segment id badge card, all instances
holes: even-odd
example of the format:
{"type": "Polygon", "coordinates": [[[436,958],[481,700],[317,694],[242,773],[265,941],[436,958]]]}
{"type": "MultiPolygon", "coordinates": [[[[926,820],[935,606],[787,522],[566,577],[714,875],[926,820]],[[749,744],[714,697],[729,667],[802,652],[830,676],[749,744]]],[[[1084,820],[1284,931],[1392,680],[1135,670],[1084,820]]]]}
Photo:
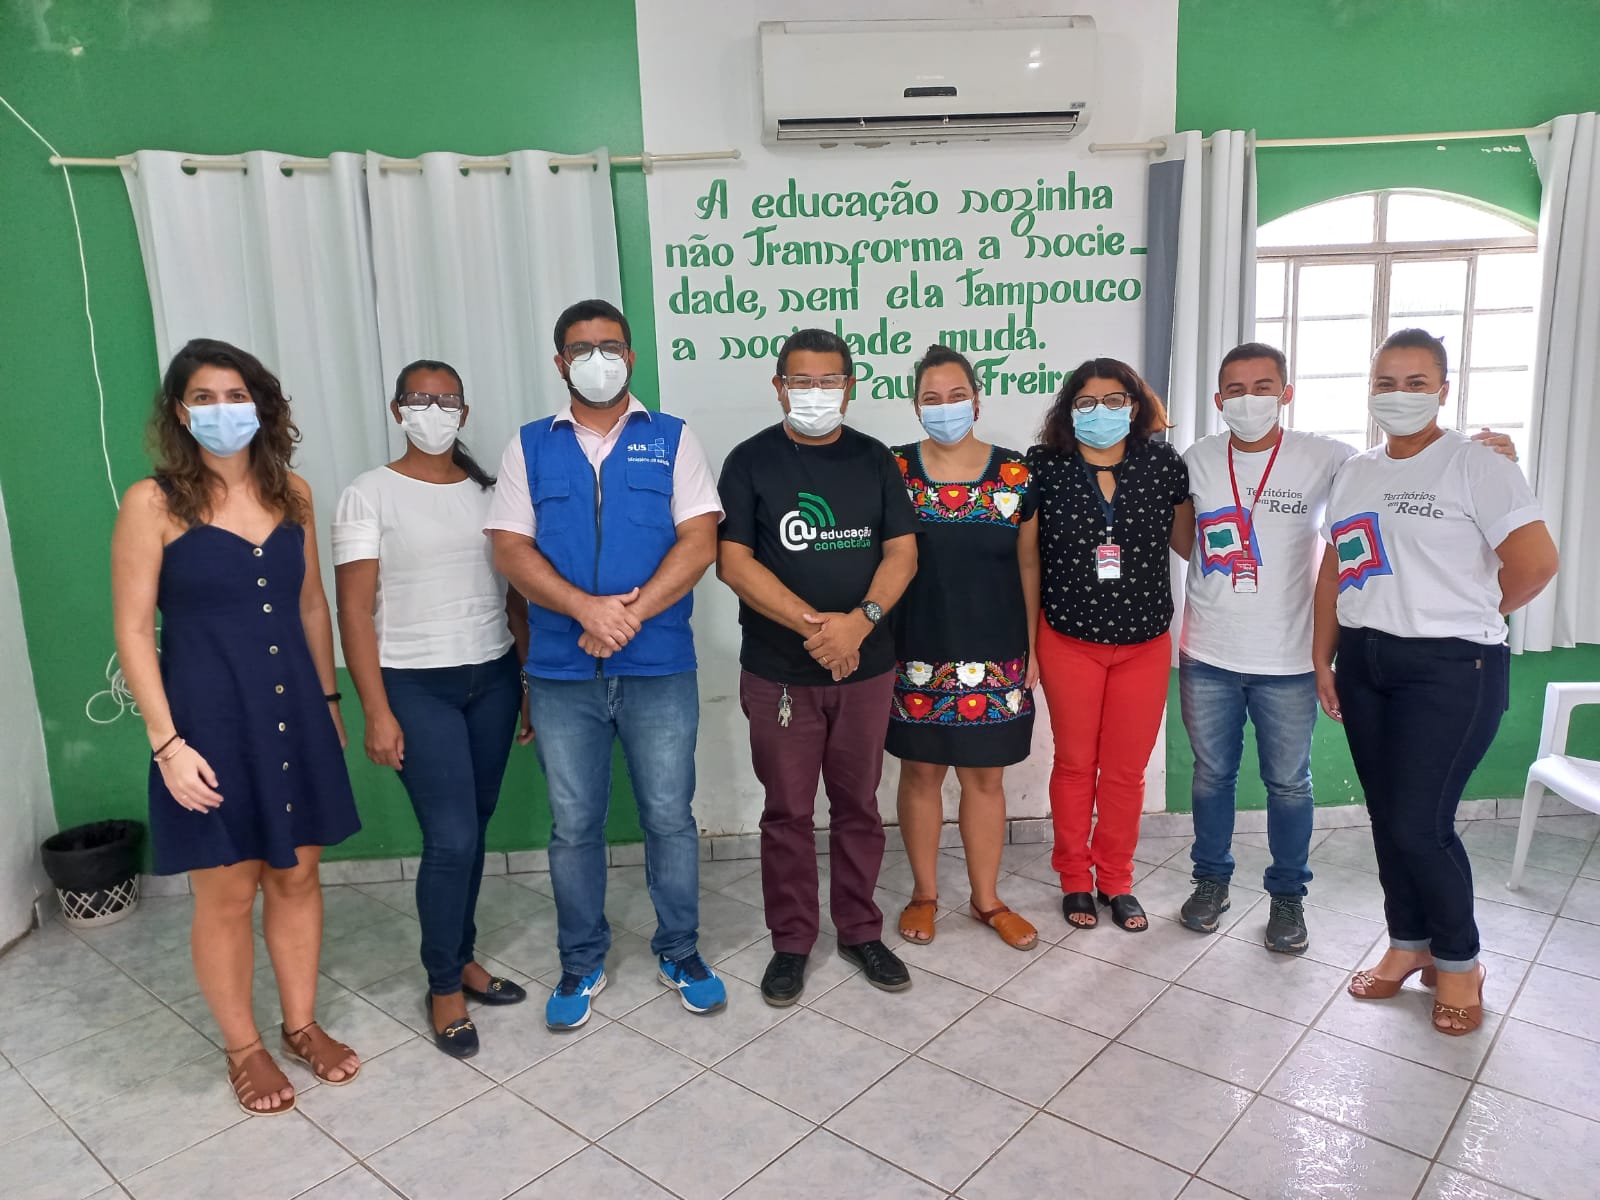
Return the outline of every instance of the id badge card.
{"type": "Polygon", "coordinates": [[[1258,563],[1252,559],[1241,559],[1233,564],[1231,575],[1234,593],[1254,594],[1258,592],[1258,563]]]}
{"type": "Polygon", "coordinates": [[[1121,576],[1121,551],[1119,545],[1108,543],[1096,546],[1095,551],[1097,577],[1099,581],[1119,580],[1121,576]]]}

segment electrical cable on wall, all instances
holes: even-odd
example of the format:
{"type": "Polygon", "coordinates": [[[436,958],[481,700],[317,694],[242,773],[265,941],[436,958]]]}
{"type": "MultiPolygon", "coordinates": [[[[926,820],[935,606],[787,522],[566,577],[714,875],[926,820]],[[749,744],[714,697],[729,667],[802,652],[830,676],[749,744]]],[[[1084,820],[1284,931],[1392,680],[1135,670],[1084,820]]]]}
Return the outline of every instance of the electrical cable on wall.
{"type": "MultiPolygon", "coordinates": [[[[98,358],[95,328],[90,301],[90,287],[82,231],[69,171],[63,170],[62,174],[66,187],[79,257],[92,367],[98,398],[98,417],[102,451],[114,507],[120,508],[120,499],[113,477],[106,431],[105,396],[98,358]]],[[[56,148],[1,94],[0,103],[39,141],[54,155],[58,154],[56,148]]]]}
{"type": "MultiPolygon", "coordinates": [[[[66,188],[79,258],[92,368],[98,399],[98,420],[102,452],[114,507],[120,509],[120,499],[113,477],[106,429],[104,389],[98,359],[96,336],[90,301],[90,287],[82,231],[69,171],[62,170],[66,188]]],[[[106,670],[107,688],[91,696],[85,706],[85,715],[96,724],[110,724],[129,711],[139,714],[113,653],[106,670]]],[[[0,103],[38,140],[55,155],[57,149],[1,94],[0,103]]]]}

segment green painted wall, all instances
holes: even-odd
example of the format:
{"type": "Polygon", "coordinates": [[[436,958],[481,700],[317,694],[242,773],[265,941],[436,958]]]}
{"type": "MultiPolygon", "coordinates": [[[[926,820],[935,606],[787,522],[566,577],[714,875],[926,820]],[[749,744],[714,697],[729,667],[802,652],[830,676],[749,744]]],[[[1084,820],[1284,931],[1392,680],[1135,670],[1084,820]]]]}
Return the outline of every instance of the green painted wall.
{"type": "MultiPolygon", "coordinates": [[[[1589,0],[1180,0],[1177,128],[1255,128],[1261,138],[1403,133],[1532,126],[1560,114],[1600,109],[1600,75],[1594,70],[1593,49],[1600,44],[1600,3],[1589,0]]],[[[1421,143],[1384,146],[1263,150],[1259,159],[1259,214],[1262,221],[1336,195],[1383,187],[1431,188],[1470,195],[1529,217],[1537,217],[1539,191],[1536,173],[1521,138],[1493,142],[1421,143]]]]}
{"type": "MultiPolygon", "coordinates": [[[[1520,797],[1525,787],[1527,770],[1536,755],[1542,722],[1545,686],[1552,681],[1600,681],[1600,646],[1586,645],[1573,649],[1513,656],[1511,702],[1491,751],[1469,781],[1464,797],[1468,799],[1520,797]]],[[[1341,726],[1321,715],[1315,731],[1313,749],[1314,784],[1318,806],[1361,802],[1361,792],[1341,726]]],[[[1193,759],[1188,739],[1180,718],[1177,672],[1173,671],[1169,692],[1167,808],[1174,811],[1190,811],[1193,759]]],[[[1248,726],[1237,801],[1240,808],[1266,808],[1266,795],[1258,773],[1254,730],[1248,726]]],[[[1574,714],[1568,742],[1576,754],[1600,758],[1600,708],[1586,707],[1574,714]]]]}
{"type": "MultiPolygon", "coordinates": [[[[403,156],[441,148],[477,155],[533,146],[567,154],[606,144],[616,153],[638,152],[642,137],[633,5],[629,0],[585,0],[583,4],[493,0],[447,5],[424,0],[391,0],[381,5],[289,0],[188,4],[159,0],[113,5],[94,0],[19,3],[0,5],[0,91],[67,156],[110,156],[146,147],[223,154],[261,147],[307,156],[368,148],[403,156]]],[[[0,441],[0,466],[59,819],[64,826],[95,817],[143,815],[148,746],[136,717],[97,727],[84,717],[85,700],[104,685],[111,640],[107,549],[114,513],[103,466],[72,227],[60,172],[46,164],[47,151],[0,109],[0,349],[7,412],[18,418],[0,441]]],[[[158,377],[151,315],[128,199],[117,171],[83,170],[74,173],[94,296],[112,467],[119,491],[147,472],[141,431],[158,377]]],[[[339,858],[416,854],[421,844],[399,782],[364,759],[359,704],[346,702],[352,774],[366,828],[336,851],[339,858]]],[[[624,297],[640,347],[655,345],[644,182],[636,170],[614,172],[624,297]]],[[[550,821],[532,751],[518,750],[491,836],[495,848],[544,845],[550,821]]],[[[610,833],[623,841],[640,836],[624,786],[610,833]]],[[[636,385],[646,397],[656,394],[655,366],[648,351],[640,357],[636,385]]],[[[335,497],[317,498],[325,521],[335,497]]]]}
{"type": "MultiPolygon", "coordinates": [[[[1562,113],[1600,109],[1600,75],[1594,71],[1592,49],[1600,43],[1600,0],[1543,0],[1510,4],[1485,0],[1180,0],[1177,128],[1255,128],[1260,138],[1338,136],[1532,126],[1562,113]]],[[[1428,188],[1469,195],[1536,220],[1540,194],[1537,172],[1521,138],[1490,141],[1260,151],[1258,205],[1260,221],[1339,195],[1386,187],[1428,188]]],[[[1600,646],[1513,658],[1513,702],[1494,747],[1468,786],[1468,798],[1519,796],[1537,743],[1545,682],[1600,678],[1600,646]]],[[[1346,803],[1360,796],[1342,731],[1323,718],[1315,736],[1313,766],[1319,804],[1346,803]]],[[[1189,809],[1193,758],[1178,713],[1174,672],[1167,758],[1169,808],[1189,809]]],[[[1247,743],[1239,794],[1241,807],[1264,807],[1252,736],[1247,743]]],[[[1600,719],[1591,711],[1574,723],[1574,737],[1600,754],[1600,719]]]]}
{"type": "MultiPolygon", "coordinates": [[[[261,146],[304,156],[370,148],[402,156],[440,148],[480,154],[533,145],[573,153],[604,143],[620,154],[640,148],[641,124],[633,9],[629,0],[587,0],[583,4],[490,0],[447,6],[416,0],[392,0],[380,8],[305,0],[192,5],[156,0],[112,7],[93,0],[34,1],[0,7],[0,91],[66,154],[108,156],[147,146],[223,154],[261,146]]],[[[11,412],[27,414],[0,443],[0,478],[12,516],[13,547],[60,822],[143,813],[145,741],[133,717],[97,727],[83,713],[111,654],[106,549],[114,513],[104,475],[72,233],[60,173],[46,165],[44,147],[0,111],[0,352],[11,412]]],[[[1179,128],[1256,127],[1263,137],[1531,125],[1555,113],[1600,107],[1600,79],[1585,56],[1600,40],[1600,2],[1580,0],[1508,5],[1481,0],[1184,0],[1180,8],[1179,128]]],[[[147,470],[140,435],[158,372],[143,274],[124,187],[114,171],[74,173],[93,284],[113,473],[120,491],[147,470]]],[[[1262,152],[1261,219],[1335,195],[1380,186],[1425,186],[1466,193],[1530,216],[1537,212],[1538,182],[1523,146],[1450,145],[1262,152]]],[[[1517,707],[1473,787],[1514,794],[1537,731],[1537,694],[1546,678],[1600,677],[1594,651],[1526,657],[1516,662],[1517,707]]],[[[336,852],[340,857],[416,854],[420,841],[399,784],[354,750],[348,757],[367,828],[336,852]]],[[[640,346],[654,346],[644,180],[635,172],[614,173],[624,293],[640,346]]],[[[498,849],[545,844],[549,819],[532,753],[518,751],[491,837],[498,849]]],[[[1317,773],[1325,801],[1335,801],[1350,770],[1336,729],[1319,730],[1317,773]]],[[[1176,721],[1168,755],[1170,803],[1188,805],[1187,745],[1176,721]]],[[[639,836],[624,785],[611,836],[639,836]]],[[[641,394],[656,393],[655,364],[645,354],[636,376],[641,394]]],[[[360,746],[359,706],[345,705],[353,744],[360,746]]]]}

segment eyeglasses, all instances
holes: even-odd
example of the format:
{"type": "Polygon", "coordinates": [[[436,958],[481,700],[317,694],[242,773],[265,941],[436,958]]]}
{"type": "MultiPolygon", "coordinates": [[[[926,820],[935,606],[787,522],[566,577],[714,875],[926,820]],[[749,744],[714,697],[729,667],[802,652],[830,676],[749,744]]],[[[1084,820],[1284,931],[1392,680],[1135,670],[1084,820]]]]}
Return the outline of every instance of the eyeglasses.
{"type": "Polygon", "coordinates": [[[562,357],[569,365],[588,361],[597,350],[606,361],[618,361],[626,355],[630,348],[626,342],[613,340],[596,344],[584,342],[570,343],[562,348],[562,357]]]}
{"type": "Polygon", "coordinates": [[[813,389],[836,390],[845,388],[854,376],[843,374],[830,374],[816,377],[804,376],[783,376],[784,386],[791,390],[808,390],[813,389]]]}
{"type": "Polygon", "coordinates": [[[425,410],[431,405],[437,405],[442,411],[453,412],[461,410],[465,404],[464,396],[452,393],[438,394],[419,392],[407,392],[398,397],[398,403],[401,407],[415,411],[425,410]]]}
{"type": "Polygon", "coordinates": [[[1073,399],[1072,406],[1075,411],[1086,414],[1098,405],[1104,405],[1108,410],[1119,411],[1134,403],[1135,397],[1126,392],[1113,392],[1101,396],[1081,395],[1073,399]]]}

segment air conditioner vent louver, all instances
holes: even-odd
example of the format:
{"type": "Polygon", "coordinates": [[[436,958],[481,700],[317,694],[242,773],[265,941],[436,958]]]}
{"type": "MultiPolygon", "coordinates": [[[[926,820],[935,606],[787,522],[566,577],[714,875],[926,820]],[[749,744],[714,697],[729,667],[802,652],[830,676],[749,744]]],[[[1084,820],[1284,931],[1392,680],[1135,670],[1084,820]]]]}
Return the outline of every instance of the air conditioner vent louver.
{"type": "Polygon", "coordinates": [[[777,138],[781,141],[811,141],[867,135],[879,137],[911,137],[1026,134],[1032,136],[1068,135],[1075,131],[1080,119],[1078,109],[1052,112],[986,113],[943,115],[835,118],[792,118],[778,120],[777,138]]]}

